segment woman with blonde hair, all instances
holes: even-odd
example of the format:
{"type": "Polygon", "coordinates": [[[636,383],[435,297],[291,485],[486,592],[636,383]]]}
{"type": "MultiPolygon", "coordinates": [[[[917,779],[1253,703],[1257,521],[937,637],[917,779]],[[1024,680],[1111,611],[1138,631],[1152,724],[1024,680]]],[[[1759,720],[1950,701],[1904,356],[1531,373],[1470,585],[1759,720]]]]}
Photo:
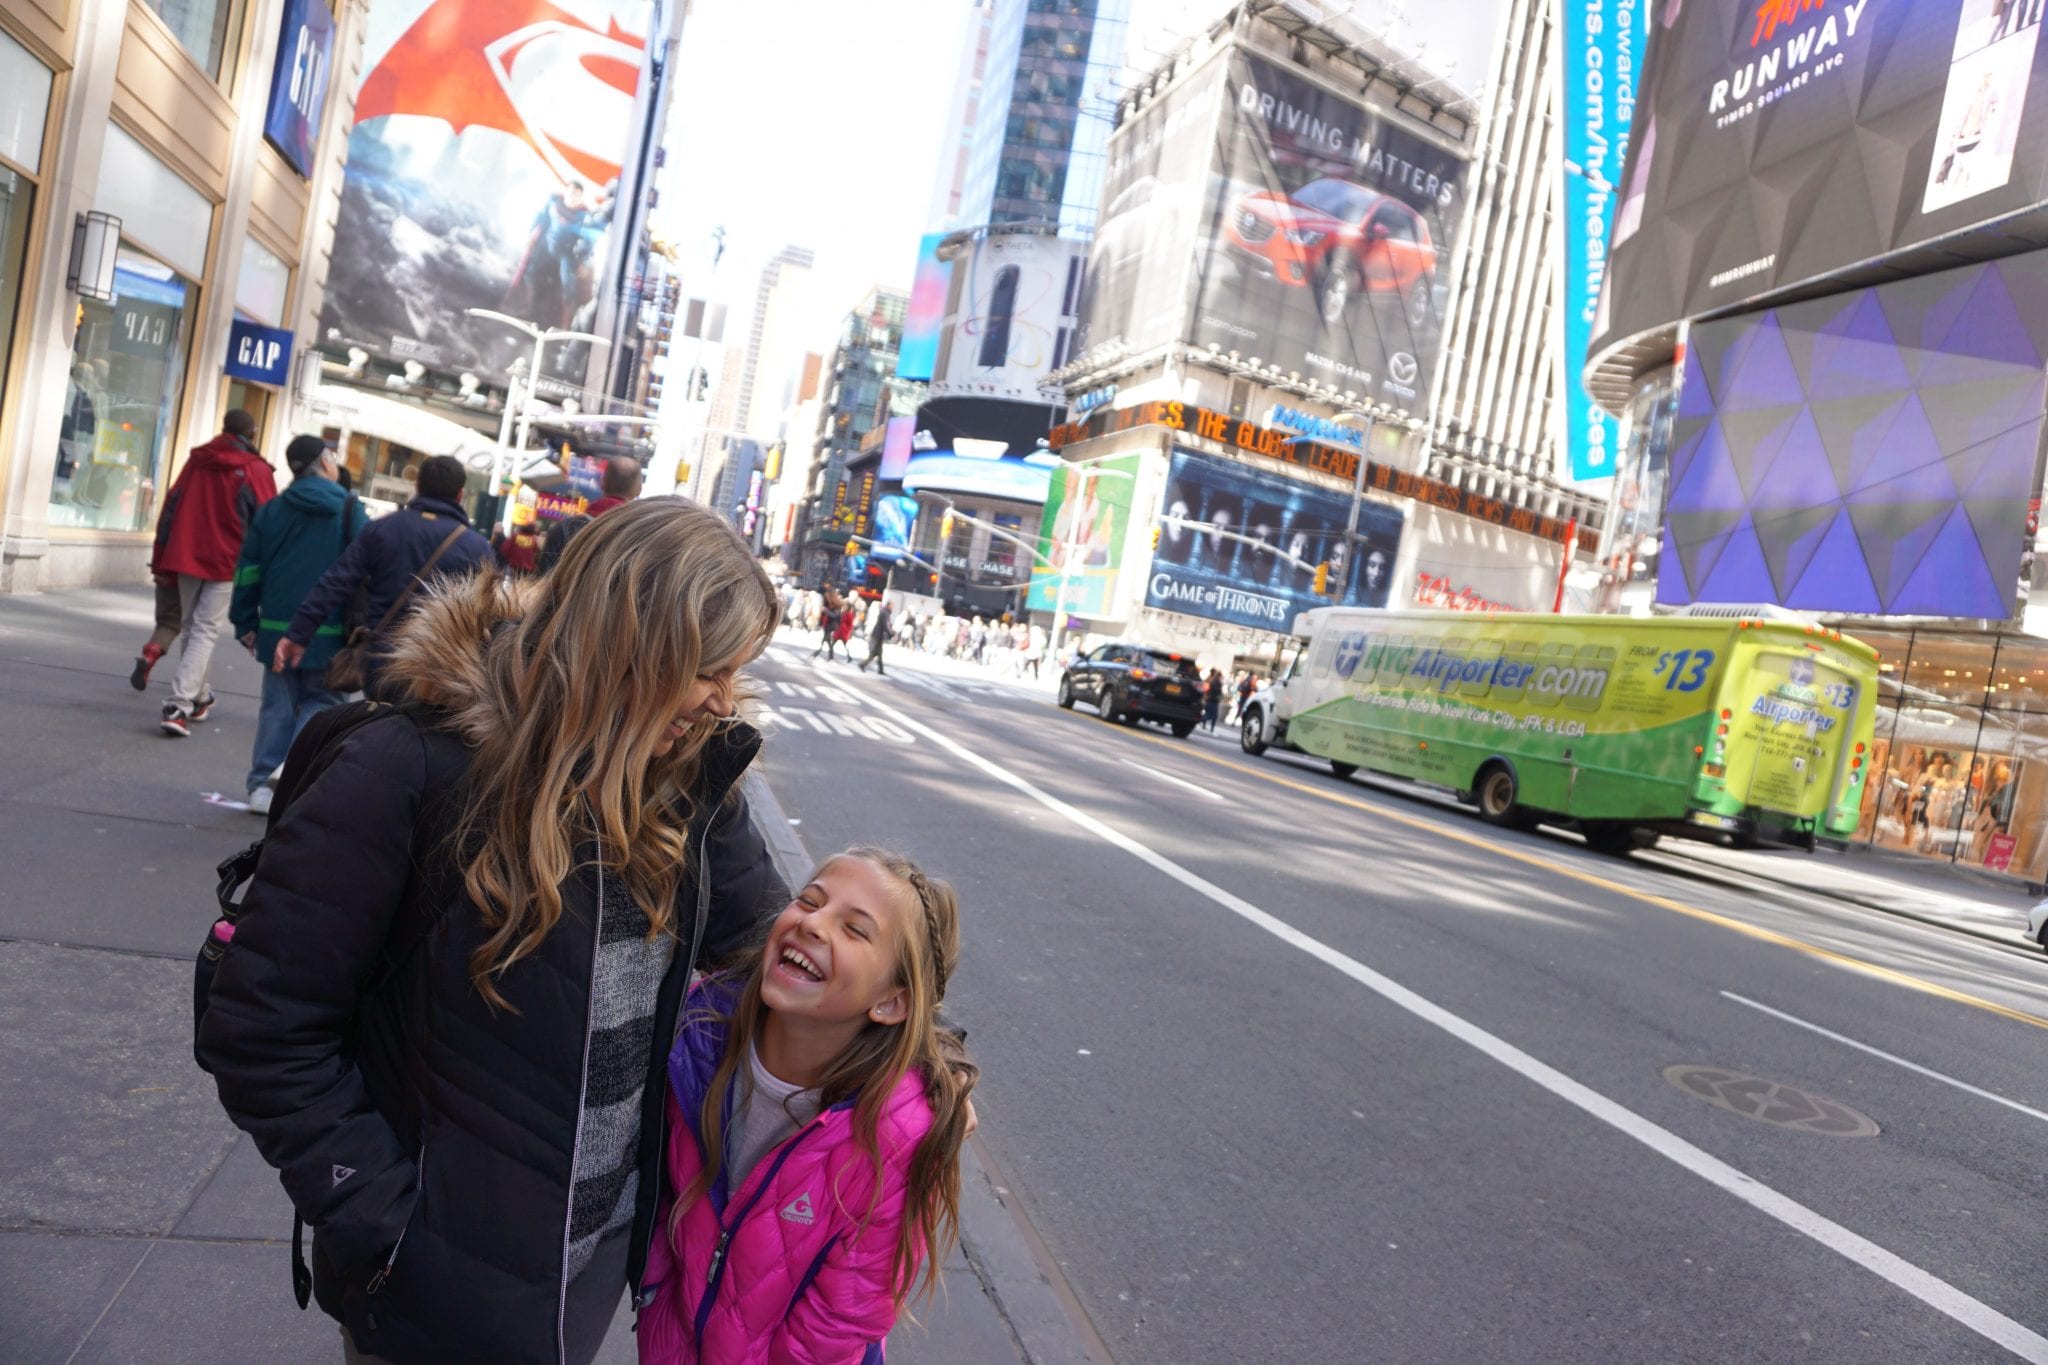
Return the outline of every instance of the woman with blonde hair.
{"type": "Polygon", "coordinates": [[[613,511],[577,535],[550,576],[513,582],[488,575],[440,587],[401,629],[385,677],[410,699],[325,745],[268,840],[207,1002],[198,1050],[235,1122],[250,1133],[314,1233],[312,1291],[342,1326],[348,1359],[588,1362],[597,1353],[627,1285],[641,1277],[661,1188],[666,1056],[691,971],[732,957],[789,897],[737,791],[760,740],[734,717],[736,674],[767,645],[779,612],[773,588],[734,529],[686,499],[655,497],[613,511]]]}

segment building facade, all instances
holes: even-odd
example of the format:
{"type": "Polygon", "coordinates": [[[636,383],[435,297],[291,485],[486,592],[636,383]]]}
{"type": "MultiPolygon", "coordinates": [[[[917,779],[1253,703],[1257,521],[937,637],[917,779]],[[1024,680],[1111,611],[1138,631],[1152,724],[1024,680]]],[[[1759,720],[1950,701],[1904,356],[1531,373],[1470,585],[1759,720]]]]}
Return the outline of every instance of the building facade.
{"type": "Polygon", "coordinates": [[[1093,228],[1100,199],[1105,154],[1125,53],[1130,0],[995,0],[984,21],[979,13],[970,20],[976,39],[962,60],[981,65],[954,225],[1037,223],[1084,237],[1093,228]]]}
{"type": "Polygon", "coordinates": [[[1456,80],[1376,30],[1289,0],[1244,0],[1139,79],[1119,108],[1072,361],[1055,374],[1073,409],[1051,441],[1067,459],[1046,500],[1030,607],[1089,635],[1121,635],[1182,649],[1216,665],[1277,659],[1298,611],[1327,603],[1550,612],[1600,539],[1602,503],[1562,482],[1552,200],[1542,181],[1558,170],[1545,105],[1545,6],[1508,0],[1409,23],[1431,49],[1450,27],[1463,28],[1456,80]]]}
{"type": "Polygon", "coordinates": [[[879,442],[891,415],[892,387],[909,299],[903,291],[876,287],[847,314],[823,375],[813,453],[784,559],[813,588],[826,581],[843,581],[847,541],[869,534],[877,474],[873,469],[854,474],[848,468],[861,458],[864,445],[879,458],[879,442]]]}
{"type": "Polygon", "coordinates": [[[1803,5],[1759,21],[1754,7],[1724,1],[1652,10],[1648,54],[1606,259],[1606,278],[1580,380],[1622,423],[1613,540],[1605,565],[1608,601],[1621,610],[1791,611],[1861,638],[1880,652],[1876,734],[1858,844],[2048,883],[2048,617],[2041,604],[2044,413],[2048,412],[2048,328],[2035,301],[2048,283],[2048,158],[2024,107],[2036,29],[1963,4],[1899,7],[1848,26],[1836,4],[1803,5]],[[1838,175],[1873,158],[1898,168],[1892,176],[1838,175]]]}
{"type": "Polygon", "coordinates": [[[93,583],[144,583],[156,516],[189,448],[211,437],[228,408],[247,408],[259,419],[260,446],[277,462],[292,430],[288,399],[293,374],[315,325],[329,262],[320,225],[337,194],[350,102],[342,95],[368,6],[349,0],[191,0],[185,3],[7,0],[0,4],[0,590],[15,592],[93,583]]]}

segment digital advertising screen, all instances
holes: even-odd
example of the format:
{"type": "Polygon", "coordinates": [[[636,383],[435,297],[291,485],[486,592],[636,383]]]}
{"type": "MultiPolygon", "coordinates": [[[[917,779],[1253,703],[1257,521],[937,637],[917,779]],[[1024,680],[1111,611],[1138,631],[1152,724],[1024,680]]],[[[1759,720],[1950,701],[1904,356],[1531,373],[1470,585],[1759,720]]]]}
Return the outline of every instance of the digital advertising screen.
{"type": "MultiPolygon", "coordinates": [[[[1566,248],[1563,313],[1565,352],[1574,370],[1587,351],[1597,313],[1616,207],[1614,187],[1622,183],[1650,19],[1646,0],[1579,0],[1563,10],[1564,72],[1565,211],[1563,221],[1566,248]]],[[[1567,451],[1573,480],[1605,479],[1616,472],[1618,422],[1597,406],[1581,383],[1565,384],[1567,451]]]]}
{"type": "Polygon", "coordinates": [[[896,373],[900,379],[923,381],[933,378],[950,276],[950,264],[938,257],[939,248],[946,234],[931,233],[922,236],[898,354],[896,373]]]}
{"type": "Polygon", "coordinates": [[[1770,603],[1815,612],[2009,619],[2018,611],[2021,572],[2038,506],[2044,401],[2048,401],[2048,253],[2033,253],[1696,325],[1690,333],[1675,419],[1657,592],[1659,603],[1770,603]]]}
{"type": "MultiPolygon", "coordinates": [[[[358,90],[321,325],[324,345],[349,345],[440,369],[501,376],[515,358],[530,355],[531,339],[501,324],[465,316],[470,307],[503,312],[544,328],[590,329],[607,263],[619,176],[635,140],[634,110],[644,60],[649,7],[644,0],[607,0],[559,7],[542,0],[381,0],[368,10],[363,82],[358,90]]],[[[543,374],[579,382],[588,345],[565,342],[545,351],[543,374]]]]}
{"type": "Polygon", "coordinates": [[[1352,497],[1233,461],[1177,449],[1173,452],[1160,523],[1160,538],[1146,586],[1145,605],[1236,625],[1285,632],[1302,610],[1331,605],[1386,606],[1405,520],[1401,510],[1368,500],[1359,504],[1356,544],[1347,536],[1352,497]],[[1314,566],[1331,565],[1331,596],[1313,593],[1314,566]]]}
{"type": "Polygon", "coordinates": [[[2042,64],[2039,3],[2019,0],[1651,0],[1647,75],[1638,101],[1604,292],[1590,342],[1594,353],[1683,319],[1727,309],[1795,284],[1869,262],[2035,205],[2048,185],[2048,139],[2039,98],[2030,93],[2042,64]]]}
{"type": "Polygon", "coordinates": [[[1121,564],[1141,458],[1136,452],[1086,466],[1064,464],[1052,471],[1042,513],[1027,606],[1034,611],[1059,611],[1062,605],[1069,614],[1101,618],[1109,613],[1121,564]]]}
{"type": "Polygon", "coordinates": [[[1049,372],[1067,363],[1087,247],[1082,243],[1035,233],[993,233],[965,246],[952,263],[951,288],[930,393],[933,398],[964,397],[1064,406],[1065,390],[1045,380],[1049,372]]]}

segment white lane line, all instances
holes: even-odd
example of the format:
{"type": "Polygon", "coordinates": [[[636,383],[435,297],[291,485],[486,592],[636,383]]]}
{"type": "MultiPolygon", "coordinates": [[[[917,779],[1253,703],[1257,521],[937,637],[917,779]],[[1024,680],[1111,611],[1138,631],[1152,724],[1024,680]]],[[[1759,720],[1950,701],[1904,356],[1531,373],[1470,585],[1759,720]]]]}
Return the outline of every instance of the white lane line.
{"type": "Polygon", "coordinates": [[[1907,1069],[2048,1123],[2048,1112],[2044,1112],[1851,1038],[1790,1014],[1723,989],[1719,994],[1730,1000],[1907,1069]]]}
{"type": "Polygon", "coordinates": [[[1484,1029],[1264,911],[926,725],[863,693],[855,694],[859,703],[881,712],[1058,815],[1362,985],[1748,1205],[1817,1242],[2024,1360],[2048,1365],[2048,1339],[1942,1279],[1770,1187],[1666,1129],[1642,1117],[1484,1029]]]}
{"type": "Polygon", "coordinates": [[[1191,782],[1131,760],[1121,759],[1124,764],[1159,779],[1185,788],[1208,799],[1219,801],[1223,799],[1221,795],[1191,782]]]}

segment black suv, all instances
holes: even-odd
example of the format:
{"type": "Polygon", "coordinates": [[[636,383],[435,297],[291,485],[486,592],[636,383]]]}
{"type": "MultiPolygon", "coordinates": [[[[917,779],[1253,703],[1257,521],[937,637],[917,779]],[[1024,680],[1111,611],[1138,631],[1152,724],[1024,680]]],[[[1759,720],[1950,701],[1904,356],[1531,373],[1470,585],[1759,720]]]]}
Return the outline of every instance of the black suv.
{"type": "Polygon", "coordinates": [[[1079,699],[1091,702],[1100,716],[1134,725],[1143,720],[1169,725],[1176,737],[1188,737],[1202,719],[1204,702],[1203,682],[1194,660],[1182,655],[1135,644],[1110,643],[1098,647],[1069,666],[1060,679],[1058,704],[1071,709],[1079,699]]]}

